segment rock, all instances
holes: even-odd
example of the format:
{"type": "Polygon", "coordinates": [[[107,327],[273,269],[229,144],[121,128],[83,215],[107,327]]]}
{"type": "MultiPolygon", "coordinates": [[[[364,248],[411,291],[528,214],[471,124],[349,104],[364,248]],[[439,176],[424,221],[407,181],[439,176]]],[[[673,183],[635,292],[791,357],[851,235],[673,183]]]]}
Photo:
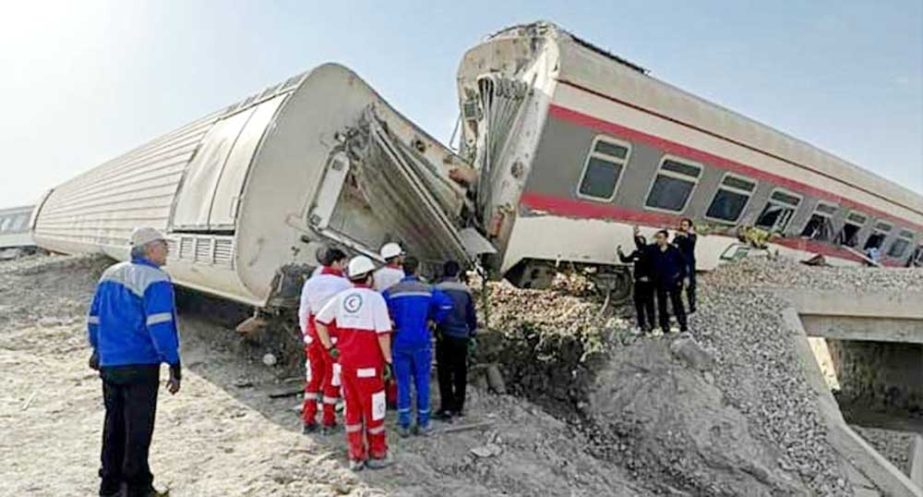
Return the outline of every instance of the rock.
{"type": "Polygon", "coordinates": [[[671,343],[670,348],[673,355],[685,362],[688,366],[700,371],[708,371],[714,368],[715,361],[711,353],[705,350],[691,335],[683,334],[671,343]]]}
{"type": "Polygon", "coordinates": [[[263,364],[269,367],[275,366],[277,363],[277,359],[275,355],[271,353],[266,353],[262,358],[262,360],[263,364]]]}
{"type": "Polygon", "coordinates": [[[471,453],[478,458],[486,458],[490,457],[494,455],[492,449],[488,446],[483,446],[479,447],[475,447],[470,450],[471,453]]]}

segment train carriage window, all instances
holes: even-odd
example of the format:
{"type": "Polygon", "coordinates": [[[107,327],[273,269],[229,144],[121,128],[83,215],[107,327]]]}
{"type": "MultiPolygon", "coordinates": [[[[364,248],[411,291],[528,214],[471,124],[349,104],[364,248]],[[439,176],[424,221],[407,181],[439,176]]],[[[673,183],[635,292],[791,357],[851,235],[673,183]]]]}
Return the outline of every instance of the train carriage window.
{"type": "Polygon", "coordinates": [[[748,179],[732,175],[728,172],[722,180],[714,197],[706,213],[706,218],[727,222],[734,223],[739,219],[751,196],[756,187],[756,183],[748,179]]]}
{"type": "Polygon", "coordinates": [[[893,226],[888,223],[882,222],[877,222],[874,228],[873,234],[867,239],[863,249],[867,251],[873,248],[880,249],[888,235],[893,228],[893,226]]]}
{"type": "Polygon", "coordinates": [[[755,226],[771,232],[784,232],[792,218],[801,201],[801,197],[783,190],[777,189],[772,192],[767,204],[756,221],[755,226]]]}
{"type": "Polygon", "coordinates": [[[916,247],[912,256],[909,261],[909,265],[913,267],[923,267],[923,244],[916,247]]]}
{"type": "Polygon", "coordinates": [[[831,241],[834,237],[834,228],[832,219],[837,210],[837,206],[820,202],[817,206],[814,212],[802,231],[801,236],[809,239],[826,242],[831,241]]]}
{"type": "Polygon", "coordinates": [[[907,230],[901,230],[898,236],[891,245],[887,253],[888,257],[899,259],[904,257],[907,251],[912,246],[914,234],[907,230]]]}
{"type": "Polygon", "coordinates": [[[2,220],[0,220],[0,232],[4,232],[8,231],[12,223],[12,217],[7,216],[7,217],[2,218],[2,220]]]}
{"type": "Polygon", "coordinates": [[[630,152],[630,145],[605,136],[597,136],[586,160],[578,190],[578,196],[605,201],[611,201],[614,197],[624,168],[627,163],[630,152]]]}
{"type": "Polygon", "coordinates": [[[855,247],[859,245],[858,234],[867,221],[867,216],[857,212],[852,212],[847,216],[842,229],[837,236],[836,243],[850,247],[855,247]]]}
{"type": "Polygon", "coordinates": [[[702,170],[700,165],[680,161],[675,158],[665,157],[662,161],[656,176],[648,194],[645,206],[651,209],[675,212],[682,212],[685,208],[698,180],[702,170]]]}

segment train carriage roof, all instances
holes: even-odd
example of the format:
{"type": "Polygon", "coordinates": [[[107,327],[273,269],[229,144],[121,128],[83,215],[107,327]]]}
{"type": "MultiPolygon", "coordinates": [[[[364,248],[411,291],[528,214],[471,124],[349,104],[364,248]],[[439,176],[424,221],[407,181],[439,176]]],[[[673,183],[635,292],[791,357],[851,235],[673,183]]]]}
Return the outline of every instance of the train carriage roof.
{"type": "Polygon", "coordinates": [[[521,36],[526,33],[554,40],[560,48],[560,62],[559,79],[580,85],[601,94],[613,95],[680,123],[733,142],[739,145],[815,172],[905,208],[923,217],[923,196],[799,139],[652,77],[645,68],[596,46],[551,23],[538,22],[533,24],[514,26],[500,31],[490,37],[521,36]]]}

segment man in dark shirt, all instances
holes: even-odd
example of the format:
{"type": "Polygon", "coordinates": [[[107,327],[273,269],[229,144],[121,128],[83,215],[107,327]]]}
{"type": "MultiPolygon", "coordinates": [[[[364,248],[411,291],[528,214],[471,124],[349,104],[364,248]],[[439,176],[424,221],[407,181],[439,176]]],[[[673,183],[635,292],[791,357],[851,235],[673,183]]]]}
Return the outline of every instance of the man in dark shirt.
{"type": "Polygon", "coordinates": [[[679,228],[675,235],[673,242],[684,256],[686,263],[686,272],[688,280],[686,287],[686,295],[690,313],[696,312],[696,276],[695,269],[696,265],[695,250],[697,239],[692,220],[688,218],[683,218],[680,222],[679,228]]]}
{"type": "Polygon", "coordinates": [[[652,253],[652,262],[654,273],[654,280],[658,303],[659,324],[664,333],[669,333],[670,329],[669,322],[669,314],[667,310],[667,299],[669,299],[681,331],[688,331],[686,315],[681,295],[686,277],[687,263],[680,250],[668,242],[668,232],[664,229],[655,234],[656,245],[652,253]]]}
{"type": "Polygon", "coordinates": [[[653,268],[651,262],[651,252],[654,247],[648,245],[645,238],[639,234],[639,229],[635,225],[634,232],[635,249],[627,257],[623,252],[621,246],[617,247],[618,256],[622,263],[633,263],[634,288],[633,295],[639,329],[645,332],[649,332],[655,327],[654,298],[653,268]]]}
{"type": "Polygon", "coordinates": [[[449,296],[453,303],[452,309],[444,320],[437,326],[437,349],[438,377],[441,401],[441,406],[436,416],[445,420],[462,415],[466,393],[468,358],[468,350],[477,328],[477,320],[473,296],[467,286],[458,279],[460,267],[456,261],[449,261],[444,264],[443,273],[444,279],[435,287],[449,296]]]}

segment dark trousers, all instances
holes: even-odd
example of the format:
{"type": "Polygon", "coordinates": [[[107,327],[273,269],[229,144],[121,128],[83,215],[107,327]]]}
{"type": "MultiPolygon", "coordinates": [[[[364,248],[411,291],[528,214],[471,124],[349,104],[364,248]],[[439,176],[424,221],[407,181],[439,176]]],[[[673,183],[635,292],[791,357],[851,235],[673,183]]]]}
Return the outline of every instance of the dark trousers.
{"type": "Polygon", "coordinates": [[[101,479],[100,495],[110,495],[118,493],[123,483],[127,485],[127,496],[144,495],[152,486],[153,477],[148,462],[149,450],[154,428],[159,381],[159,366],[147,365],[106,367],[101,369],[100,375],[103,381],[103,395],[106,412],[103,433],[100,475],[101,479]]]}
{"type": "Polygon", "coordinates": [[[682,298],[682,282],[675,283],[658,285],[657,290],[657,297],[659,324],[664,333],[668,333],[670,328],[669,323],[670,314],[667,309],[667,301],[669,301],[680,327],[681,332],[688,330],[685,310],[682,298]]]}
{"type": "Polygon", "coordinates": [[[686,289],[686,294],[689,311],[692,312],[696,312],[696,283],[695,264],[693,263],[687,267],[687,272],[689,280],[689,284],[686,289]]]}
{"type": "Polygon", "coordinates": [[[468,366],[467,362],[468,346],[469,338],[443,336],[437,342],[437,371],[441,401],[441,410],[456,413],[462,412],[465,402],[468,366]]]}
{"type": "Polygon", "coordinates": [[[643,281],[635,280],[634,285],[634,295],[633,295],[637,318],[639,328],[643,330],[653,329],[655,325],[654,285],[649,281],[643,281]]]}

